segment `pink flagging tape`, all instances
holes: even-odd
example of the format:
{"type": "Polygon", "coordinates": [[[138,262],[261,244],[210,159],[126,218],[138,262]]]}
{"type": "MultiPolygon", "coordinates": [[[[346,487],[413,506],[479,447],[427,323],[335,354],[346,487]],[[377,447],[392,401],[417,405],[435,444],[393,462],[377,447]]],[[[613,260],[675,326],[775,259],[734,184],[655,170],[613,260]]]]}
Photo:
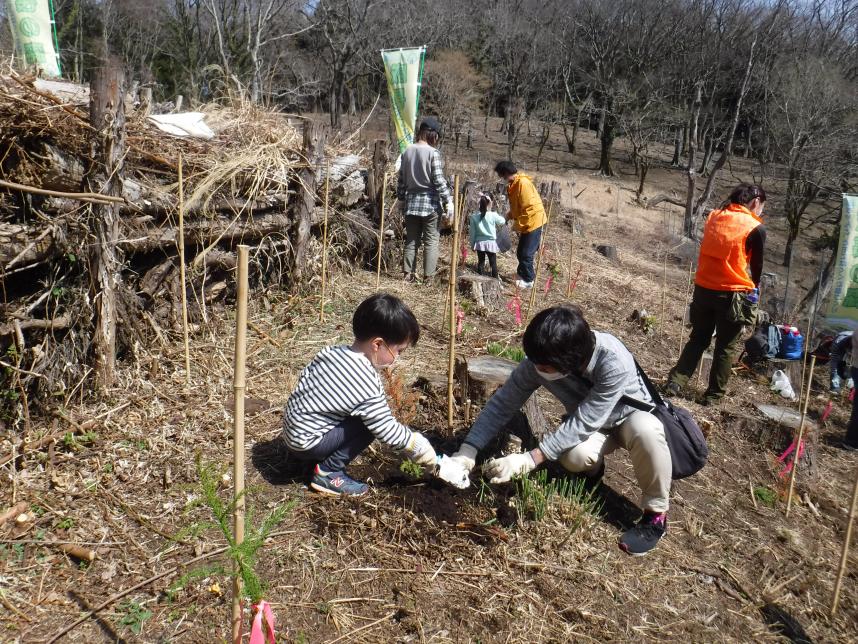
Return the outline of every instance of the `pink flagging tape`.
{"type": "Polygon", "coordinates": [[[463,325],[465,317],[465,313],[462,309],[457,307],[456,316],[457,321],[456,334],[457,335],[461,334],[463,329],[463,325]]]}
{"type": "Polygon", "coordinates": [[[829,400],[825,408],[821,417],[821,421],[824,422],[827,420],[830,415],[833,408],[833,401],[829,400]]]}
{"type": "Polygon", "coordinates": [[[855,388],[853,387],[850,391],[849,397],[849,401],[851,402],[854,401],[855,395],[855,388]]]}
{"type": "MultiPolygon", "coordinates": [[[[780,471],[779,475],[780,479],[784,477],[790,473],[793,467],[793,463],[799,461],[804,453],[805,449],[805,442],[803,439],[799,446],[796,458],[786,463],[785,467],[780,471]]],[[[793,441],[784,453],[778,458],[779,462],[783,463],[787,458],[795,449],[796,445],[796,441],[793,441]]]]}
{"type": "Polygon", "coordinates": [[[574,292],[575,288],[576,288],[578,279],[580,275],[583,266],[579,266],[575,276],[571,279],[570,292],[574,292]]]}
{"type": "Polygon", "coordinates": [[[553,281],[554,277],[553,273],[550,273],[546,281],[544,289],[544,294],[546,294],[550,291],[553,281]]]}
{"type": "Polygon", "coordinates": [[[462,243],[460,247],[461,261],[461,265],[462,263],[463,267],[466,262],[468,255],[468,246],[466,243],[462,243]]]}
{"type": "Polygon", "coordinates": [[[250,637],[250,644],[265,644],[267,640],[271,644],[276,644],[274,625],[274,616],[270,606],[266,601],[262,600],[254,607],[254,617],[250,637]],[[263,617],[265,621],[265,630],[263,630],[263,617]]]}
{"type": "Polygon", "coordinates": [[[522,323],[521,306],[520,294],[517,290],[515,296],[509,301],[507,305],[507,309],[514,314],[516,324],[520,327],[522,323]]]}

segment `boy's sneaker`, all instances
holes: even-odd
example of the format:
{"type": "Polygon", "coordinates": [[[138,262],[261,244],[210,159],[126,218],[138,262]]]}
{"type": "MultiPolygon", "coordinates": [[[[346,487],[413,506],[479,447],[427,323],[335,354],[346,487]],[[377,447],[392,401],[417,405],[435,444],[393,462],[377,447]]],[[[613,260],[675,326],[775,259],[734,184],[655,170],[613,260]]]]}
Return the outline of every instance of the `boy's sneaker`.
{"type": "Polygon", "coordinates": [[[632,528],[626,531],[619,540],[619,547],[628,554],[634,556],[642,556],[654,549],[667,530],[667,518],[666,513],[645,513],[641,520],[632,528]]]}
{"type": "Polygon", "coordinates": [[[516,286],[521,289],[528,289],[532,288],[533,284],[533,282],[528,282],[517,278],[516,282],[516,286]]]}
{"type": "Polygon", "coordinates": [[[367,493],[368,489],[368,485],[351,478],[343,472],[321,473],[317,465],[310,483],[310,488],[321,493],[336,496],[342,495],[353,496],[361,496],[367,493]]]}

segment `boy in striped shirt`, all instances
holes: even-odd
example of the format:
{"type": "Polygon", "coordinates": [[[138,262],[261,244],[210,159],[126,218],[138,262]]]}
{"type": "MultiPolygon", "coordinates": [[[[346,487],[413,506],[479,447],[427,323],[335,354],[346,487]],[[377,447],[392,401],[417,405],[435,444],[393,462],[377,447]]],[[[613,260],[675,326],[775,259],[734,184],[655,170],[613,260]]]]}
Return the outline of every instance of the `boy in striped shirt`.
{"type": "Polygon", "coordinates": [[[369,487],[344,473],[347,465],[377,439],[395,449],[403,451],[416,462],[432,467],[436,461],[435,451],[423,435],[406,427],[395,419],[387,402],[385,391],[377,370],[392,366],[401,352],[418,342],[419,326],[412,312],[398,297],[380,292],[364,300],[355,311],[352,321],[354,344],[327,347],[318,353],[301,374],[298,382],[286,405],[284,416],[284,439],[291,453],[303,461],[316,463],[309,487],[318,492],[335,495],[364,495],[369,487]]]}

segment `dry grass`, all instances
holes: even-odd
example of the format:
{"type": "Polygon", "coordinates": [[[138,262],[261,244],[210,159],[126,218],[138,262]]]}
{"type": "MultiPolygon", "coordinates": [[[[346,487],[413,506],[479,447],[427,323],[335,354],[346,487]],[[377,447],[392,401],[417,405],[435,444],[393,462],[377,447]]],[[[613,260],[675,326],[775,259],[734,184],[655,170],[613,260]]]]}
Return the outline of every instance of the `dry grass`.
{"type": "MultiPolygon", "coordinates": [[[[710,464],[696,477],[674,484],[669,534],[649,558],[629,558],[614,546],[619,532],[635,520],[636,483],[627,457],[621,452],[609,459],[603,516],[572,533],[562,513],[550,512],[542,522],[517,522],[510,508],[512,488],[453,490],[428,479],[415,482],[400,475],[397,456],[377,446],[358,460],[353,473],[374,483],[372,494],[364,501],[332,500],[309,494],[284,462],[276,443],[281,408],[302,367],[324,345],[349,341],[349,318],[357,303],[374,291],[374,273],[340,267],[333,272],[327,321],[319,324],[315,297],[288,297],[272,287],[252,293],[247,359],[249,504],[260,512],[295,498],[299,504],[264,549],[259,568],[286,642],[462,642],[665,641],[782,642],[768,623],[776,605],[797,620],[815,641],[853,640],[858,612],[858,580],[853,572],[846,578],[840,614],[832,621],[827,616],[854,462],[825,442],[841,431],[847,408],[840,404],[814,452],[823,475],[813,479],[802,470],[800,488],[818,507],[819,517],[802,503],[786,521],[780,500],[773,509],[754,503],[748,484],[778,487],[772,457],[781,445],[759,443],[745,417],[751,402],[772,399],[766,385],[740,374],[732,383],[733,400],[722,410],[687,405],[712,424],[710,464]]],[[[32,521],[1,528],[0,592],[7,609],[0,617],[4,640],[24,642],[50,634],[114,592],[220,545],[216,532],[188,533],[186,529],[207,519],[204,509],[184,510],[196,493],[195,453],[226,468],[231,450],[229,440],[233,317],[230,310],[215,305],[201,323],[192,343],[192,386],[185,391],[180,337],[168,331],[163,345],[140,346],[122,368],[117,387],[101,400],[86,399],[69,410],[78,420],[99,419],[90,439],[60,443],[3,468],[2,506],[22,498],[33,506],[32,521]],[[93,544],[100,556],[84,568],[47,544],[56,540],[93,544]]],[[[645,335],[626,317],[641,306],[660,317],[663,236],[643,212],[624,207],[610,221],[593,205],[581,217],[586,236],[571,238],[581,272],[572,298],[583,306],[595,328],[612,331],[630,347],[654,375],[663,375],[676,357],[687,267],[669,264],[667,318],[654,335],[645,335]],[[621,263],[616,266],[594,251],[591,243],[607,239],[619,246],[621,263]],[[623,225],[631,234],[614,234],[623,225]]],[[[170,576],[127,597],[151,615],[137,637],[128,628],[129,604],[116,604],[72,632],[69,641],[217,641],[228,636],[227,578],[214,575],[190,582],[171,600],[163,592],[177,580],[170,576]]],[[[401,358],[401,382],[445,370],[444,285],[416,287],[397,281],[398,266],[391,266],[382,287],[405,298],[424,326],[421,342],[401,358]]],[[[481,353],[489,341],[515,342],[519,330],[506,310],[485,317],[469,313],[461,353],[481,353]]],[[[430,396],[420,397],[413,422],[449,454],[457,441],[443,432],[446,408],[430,396]]],[[[537,297],[539,307],[561,301],[569,277],[565,261],[549,295],[537,297]]],[[[558,224],[549,243],[550,253],[561,257],[569,247],[569,231],[558,224]]],[[[26,437],[29,441],[52,428],[39,422],[26,437]]],[[[509,276],[514,258],[502,256],[499,269],[509,276]]],[[[0,453],[10,452],[12,433],[5,432],[0,453]]],[[[561,412],[545,398],[551,418],[561,412]]]]}

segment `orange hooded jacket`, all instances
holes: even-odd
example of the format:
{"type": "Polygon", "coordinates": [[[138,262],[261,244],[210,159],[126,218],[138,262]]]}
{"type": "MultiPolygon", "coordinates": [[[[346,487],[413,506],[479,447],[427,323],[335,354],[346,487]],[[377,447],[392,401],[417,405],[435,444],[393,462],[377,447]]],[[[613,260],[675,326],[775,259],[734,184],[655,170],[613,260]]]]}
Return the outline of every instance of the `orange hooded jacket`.
{"type": "Polygon", "coordinates": [[[517,173],[512,178],[507,187],[507,191],[510,207],[510,213],[514,230],[521,233],[529,233],[543,226],[546,222],[545,210],[540,196],[530,177],[521,173],[517,173]]]}
{"type": "Polygon", "coordinates": [[[725,209],[711,211],[706,222],[698,262],[698,269],[695,276],[695,284],[707,289],[721,291],[748,291],[754,289],[755,285],[748,274],[749,259],[746,248],[746,241],[750,233],[762,223],[761,219],[746,207],[739,204],[730,203],[725,209]]]}

